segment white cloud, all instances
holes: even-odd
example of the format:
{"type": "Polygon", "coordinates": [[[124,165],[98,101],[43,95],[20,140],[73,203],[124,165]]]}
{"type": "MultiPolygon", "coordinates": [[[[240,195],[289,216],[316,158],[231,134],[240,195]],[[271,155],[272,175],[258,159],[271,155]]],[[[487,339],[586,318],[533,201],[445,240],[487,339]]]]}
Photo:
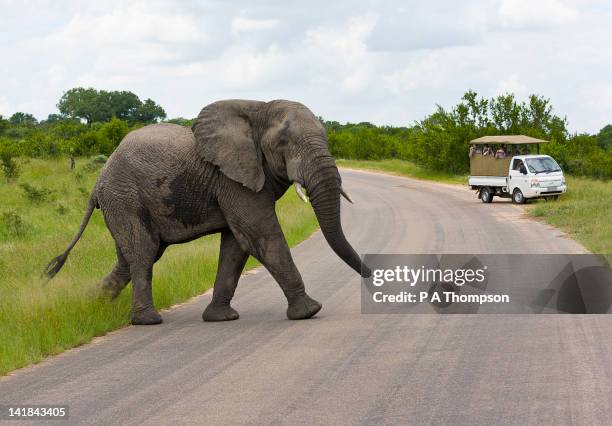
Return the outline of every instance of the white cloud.
{"type": "Polygon", "coordinates": [[[502,0],[499,9],[499,16],[502,24],[507,28],[531,28],[535,29],[542,27],[559,25],[568,23],[574,20],[578,14],[576,9],[566,5],[558,0],[502,0]]]}
{"type": "Polygon", "coordinates": [[[470,87],[469,79],[479,78],[478,71],[482,65],[482,59],[485,53],[484,49],[467,46],[428,50],[420,50],[410,53],[406,62],[401,69],[394,70],[383,77],[385,86],[390,92],[400,96],[404,93],[416,90],[441,90],[448,88],[460,87],[466,89],[470,87]]]}
{"type": "Polygon", "coordinates": [[[579,119],[586,124],[585,127],[594,131],[602,128],[607,124],[612,124],[612,82],[609,81],[605,83],[598,83],[586,88],[579,90],[575,99],[579,105],[581,110],[580,115],[573,119],[579,119]],[[608,117],[608,120],[604,122],[598,119],[600,117],[608,117]]]}
{"type": "Polygon", "coordinates": [[[6,98],[2,96],[0,96],[0,116],[1,116],[5,118],[10,117],[14,111],[12,111],[6,98]]]}
{"type": "MultiPolygon", "coordinates": [[[[94,64],[87,74],[110,75],[139,73],[158,63],[179,60],[184,46],[199,46],[206,42],[206,35],[192,16],[174,12],[165,7],[156,7],[154,3],[136,3],[114,7],[105,13],[97,14],[92,13],[84,14],[77,13],[64,25],[47,34],[24,41],[21,46],[42,54],[53,54],[50,60],[59,60],[62,64],[52,63],[49,68],[62,69],[67,64],[94,64]]],[[[94,82],[98,79],[84,76],[77,81],[88,80],[94,82]]]]}
{"type": "Polygon", "coordinates": [[[371,66],[367,48],[366,39],[376,25],[377,17],[370,15],[351,18],[340,27],[320,27],[310,30],[306,34],[306,47],[309,51],[310,56],[317,56],[317,62],[313,61],[319,71],[327,77],[334,77],[340,79],[340,87],[347,92],[357,92],[363,90],[368,84],[371,66]]]}
{"type": "Polygon", "coordinates": [[[231,49],[215,60],[203,62],[194,63],[176,68],[177,77],[193,77],[211,81],[218,81],[232,88],[242,88],[265,84],[265,80],[269,81],[282,74],[285,63],[284,55],[276,45],[272,45],[262,52],[254,52],[244,49],[231,49]]]}
{"type": "Polygon", "coordinates": [[[242,33],[257,31],[274,29],[278,25],[278,21],[275,19],[264,19],[260,20],[256,19],[251,19],[243,17],[236,17],[232,19],[231,26],[231,30],[234,35],[238,35],[242,33]]]}
{"type": "Polygon", "coordinates": [[[272,2],[243,3],[231,8],[226,2],[158,0],[131,2],[120,0],[81,2],[62,0],[3,7],[0,25],[6,35],[0,46],[0,55],[6,59],[0,68],[0,114],[9,115],[21,109],[43,118],[56,111],[56,104],[63,91],[79,85],[135,91],[140,97],[150,97],[163,105],[169,116],[194,117],[205,104],[222,98],[295,99],[309,105],[315,114],[341,121],[370,121],[381,124],[404,125],[423,118],[439,104],[448,107],[455,105],[468,87],[487,97],[511,90],[521,97],[533,92],[551,98],[558,114],[567,115],[572,129],[595,131],[612,120],[609,103],[612,68],[609,41],[612,37],[612,6],[599,0],[542,0],[536,1],[480,0],[423,2],[392,0],[381,2],[362,0],[334,2],[315,0],[282,8],[272,2]]]}
{"type": "Polygon", "coordinates": [[[168,43],[200,42],[204,41],[205,37],[193,17],[187,15],[175,14],[168,10],[152,8],[150,4],[137,2],[139,3],[130,3],[123,7],[116,7],[106,13],[99,15],[84,15],[76,14],[64,28],[46,38],[50,43],[81,44],[85,42],[93,42],[97,45],[121,45],[147,42],[168,43]]]}
{"type": "Polygon", "coordinates": [[[499,82],[495,89],[494,93],[501,94],[508,93],[512,93],[519,97],[526,97],[530,95],[529,89],[526,85],[522,83],[518,75],[513,73],[509,75],[501,80],[499,82]]]}

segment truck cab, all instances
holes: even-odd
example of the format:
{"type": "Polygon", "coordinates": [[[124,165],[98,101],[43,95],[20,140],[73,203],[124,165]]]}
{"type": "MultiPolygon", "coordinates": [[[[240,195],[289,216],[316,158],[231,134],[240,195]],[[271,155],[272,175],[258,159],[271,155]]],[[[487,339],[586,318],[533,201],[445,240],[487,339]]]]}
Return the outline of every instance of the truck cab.
{"type": "MultiPolygon", "coordinates": [[[[540,198],[556,199],[567,190],[565,179],[561,168],[553,158],[547,155],[533,154],[505,154],[505,150],[500,148],[497,152],[491,149],[487,156],[485,147],[484,155],[482,150],[470,149],[470,175],[468,179],[468,183],[472,189],[476,190],[479,197],[483,203],[491,203],[494,196],[505,198],[511,198],[514,203],[523,204],[529,199],[540,198]],[[494,152],[502,153],[503,155],[492,154],[494,152]]],[[[532,144],[547,142],[537,139],[519,135],[515,136],[499,136],[479,138],[470,143],[487,141],[486,147],[495,143],[502,144],[508,152],[517,152],[519,143],[532,144]]],[[[524,147],[523,151],[528,151],[524,147]]]]}
{"type": "Polygon", "coordinates": [[[544,197],[556,197],[566,192],[566,184],[564,175],[560,167],[553,158],[547,155],[520,155],[512,158],[508,175],[508,192],[512,194],[512,198],[515,203],[521,203],[526,199],[544,197]]]}

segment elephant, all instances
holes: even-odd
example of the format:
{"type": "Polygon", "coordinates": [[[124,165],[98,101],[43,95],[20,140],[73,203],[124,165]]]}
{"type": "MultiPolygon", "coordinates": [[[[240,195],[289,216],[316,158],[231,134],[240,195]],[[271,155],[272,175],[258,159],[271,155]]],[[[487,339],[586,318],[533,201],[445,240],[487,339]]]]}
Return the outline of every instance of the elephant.
{"type": "Polygon", "coordinates": [[[57,274],[84,231],[94,210],[99,208],[116,245],[117,261],[112,271],[101,280],[100,287],[115,298],[131,280],[133,288],[131,311],[131,324],[159,324],[163,319],[154,307],[152,295],[152,269],[169,245],[183,243],[214,233],[221,233],[220,251],[212,298],[202,315],[204,321],[223,321],[239,319],[239,314],[230,304],[247,259],[251,255],[261,262],[279,284],[287,300],[287,317],[293,320],[310,318],[318,313],[322,305],[307,295],[302,278],[294,263],[275,211],[275,202],[294,184],[299,196],[305,200],[305,188],[325,239],[334,252],[348,265],[363,276],[369,276],[370,271],[344,236],[340,218],[340,196],[350,199],[343,189],[339,172],[329,149],[325,128],[308,108],[298,102],[278,100],[268,102],[248,100],[223,100],[204,106],[191,128],[168,123],[152,124],[128,133],[104,165],[93,189],[79,230],[65,251],[50,262],[45,271],[49,279],[57,274]]]}

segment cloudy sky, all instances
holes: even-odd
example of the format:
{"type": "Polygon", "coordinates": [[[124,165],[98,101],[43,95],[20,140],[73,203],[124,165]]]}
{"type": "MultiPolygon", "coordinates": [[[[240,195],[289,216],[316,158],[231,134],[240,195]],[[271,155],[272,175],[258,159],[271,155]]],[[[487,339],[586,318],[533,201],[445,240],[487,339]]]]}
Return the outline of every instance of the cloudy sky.
{"type": "Polygon", "coordinates": [[[429,114],[437,104],[447,107],[456,104],[465,90],[471,88],[487,98],[510,90],[522,99],[533,92],[551,98],[557,114],[568,117],[571,131],[595,131],[612,121],[612,7],[610,1],[565,0],[417,1],[230,1],[34,1],[0,0],[0,114],[7,115],[23,110],[41,119],[56,111],[56,103],[65,90],[77,86],[133,91],[143,99],[149,97],[162,104],[169,116],[194,117],[204,105],[218,99],[237,98],[267,100],[282,98],[302,101],[318,115],[340,121],[369,121],[379,124],[406,125],[429,114]]]}

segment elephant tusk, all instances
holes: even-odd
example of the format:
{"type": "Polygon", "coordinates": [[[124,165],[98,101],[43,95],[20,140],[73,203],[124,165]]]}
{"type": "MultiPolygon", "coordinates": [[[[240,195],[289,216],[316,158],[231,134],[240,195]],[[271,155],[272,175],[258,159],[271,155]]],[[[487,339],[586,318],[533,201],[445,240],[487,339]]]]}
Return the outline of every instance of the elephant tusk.
{"type": "Polygon", "coordinates": [[[302,185],[300,183],[296,182],[295,184],[295,188],[296,192],[299,197],[303,202],[307,203],[308,201],[305,194],[304,194],[302,185]]]}
{"type": "Polygon", "coordinates": [[[344,191],[345,190],[341,187],[340,191],[342,196],[349,202],[353,204],[353,200],[352,199],[348,193],[344,191]]]}

